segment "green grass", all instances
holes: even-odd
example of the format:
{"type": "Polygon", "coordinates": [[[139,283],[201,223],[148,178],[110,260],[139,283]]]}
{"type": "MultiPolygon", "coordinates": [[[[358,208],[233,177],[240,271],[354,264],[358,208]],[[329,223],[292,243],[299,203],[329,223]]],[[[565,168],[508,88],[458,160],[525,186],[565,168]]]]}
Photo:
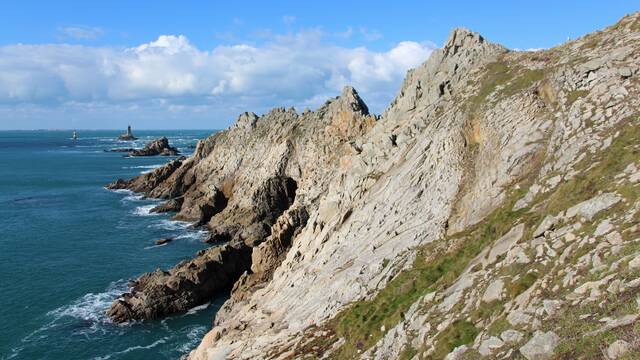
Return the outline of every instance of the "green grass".
{"type": "Polygon", "coordinates": [[[587,90],[575,90],[570,92],[567,96],[567,101],[566,106],[568,107],[572,105],[578,98],[581,98],[585,96],[589,93],[587,90]]]}
{"type": "Polygon", "coordinates": [[[431,355],[432,358],[438,359],[442,359],[450,352],[457,347],[462,345],[471,343],[479,333],[479,330],[470,322],[462,320],[455,321],[439,334],[436,339],[437,341],[435,350],[431,355]]]}
{"type": "Polygon", "coordinates": [[[338,336],[344,338],[345,342],[333,356],[342,359],[357,357],[358,350],[364,351],[374,345],[384,334],[381,328],[389,329],[400,321],[411,304],[427,293],[448,287],[459,277],[470,261],[474,258],[489,244],[503,235],[511,229],[515,220],[521,217],[527,209],[512,211],[513,204],[526,190],[522,189],[516,193],[512,194],[504,206],[493,212],[482,222],[461,233],[457,234],[446,240],[417,249],[418,254],[412,268],[402,272],[392,280],[372,300],[355,302],[336,316],[330,323],[338,336]]]}
{"type": "Polygon", "coordinates": [[[514,282],[513,282],[508,286],[507,290],[508,298],[513,299],[524,292],[532,286],[538,278],[539,276],[537,273],[529,272],[514,282]]]}
{"type": "MultiPolygon", "coordinates": [[[[637,307],[635,299],[639,292],[634,290],[621,294],[609,296],[601,302],[593,303],[584,306],[574,307],[569,307],[562,312],[560,317],[545,324],[545,328],[556,332],[562,339],[556,351],[557,357],[561,359],[598,359],[602,358],[601,354],[607,349],[608,345],[617,340],[622,339],[632,343],[640,340],[640,323],[614,329],[588,336],[586,335],[604,325],[598,320],[606,316],[615,317],[637,313],[637,307]],[[595,316],[587,318],[579,318],[584,314],[595,314],[595,316]]],[[[635,348],[625,359],[637,359],[639,349],[635,348]]]]}
{"type": "MultiPolygon", "coordinates": [[[[595,196],[601,191],[618,191],[631,203],[640,197],[638,186],[617,185],[614,177],[630,163],[640,159],[640,150],[636,147],[640,134],[637,117],[633,115],[610,132],[621,131],[608,149],[587,156],[575,168],[580,172],[571,179],[561,182],[554,191],[538,195],[531,206],[517,211],[512,211],[513,204],[525,194],[540,164],[533,167],[527,179],[520,182],[520,189],[512,191],[504,203],[481,222],[459,233],[416,249],[416,260],[411,268],[400,273],[370,300],[353,302],[326,325],[332,332],[331,338],[322,339],[320,346],[325,349],[341,337],[345,342],[332,354],[332,358],[345,359],[354,358],[371,347],[383,337],[386,330],[390,329],[401,321],[409,307],[425,294],[447,288],[456,280],[472,260],[487,246],[510,230],[517,223],[525,223],[525,233],[523,241],[529,241],[532,229],[548,214],[555,215],[580,202],[595,196]]],[[[472,323],[494,318],[488,326],[490,333],[496,335],[510,327],[502,314],[502,302],[495,302],[491,304],[484,304],[470,314],[470,321],[458,320],[437,337],[435,357],[445,354],[455,347],[472,341],[478,331],[472,323]]],[[[545,270],[534,264],[503,268],[503,275],[525,274],[517,280],[507,285],[508,297],[512,299],[528,289],[545,270]],[[526,272],[535,268],[537,272],[526,272]]],[[[540,78],[541,74],[531,74],[509,86],[521,87],[540,78]]],[[[582,232],[597,223],[609,211],[620,211],[620,204],[603,212],[592,223],[583,225],[582,232]]],[[[400,358],[408,358],[425,349],[406,346],[400,358]]],[[[497,77],[503,76],[503,82],[510,78],[499,71],[506,69],[498,64],[493,69],[497,77]]],[[[388,267],[389,261],[384,259],[383,265],[388,267]]],[[[487,95],[491,90],[484,90],[487,95]]]]}
{"type": "MultiPolygon", "coordinates": [[[[585,170],[597,162],[598,163],[587,171],[582,171],[571,179],[560,183],[545,205],[545,213],[554,215],[574,205],[591,198],[597,195],[599,191],[611,191],[619,189],[615,183],[615,176],[624,170],[628,164],[640,159],[640,151],[636,146],[640,137],[640,128],[637,124],[637,115],[635,115],[614,130],[619,130],[620,134],[606,150],[593,154],[589,154],[576,166],[577,170],[585,170]]],[[[637,192],[637,188],[630,188],[629,192],[637,192]]]]}
{"type": "Polygon", "coordinates": [[[480,88],[476,96],[471,99],[469,109],[472,113],[487,102],[487,98],[495,92],[498,99],[509,97],[531,86],[536,82],[544,79],[544,71],[539,69],[528,69],[520,67],[514,67],[503,61],[497,61],[486,66],[486,71],[482,79],[480,88]]]}

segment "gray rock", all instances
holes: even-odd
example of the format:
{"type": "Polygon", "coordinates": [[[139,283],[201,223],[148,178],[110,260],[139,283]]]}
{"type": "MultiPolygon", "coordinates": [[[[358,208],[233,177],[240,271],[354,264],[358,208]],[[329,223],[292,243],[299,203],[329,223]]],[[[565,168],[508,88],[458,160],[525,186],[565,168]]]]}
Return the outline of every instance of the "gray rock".
{"type": "Polygon", "coordinates": [[[637,321],[640,315],[634,314],[629,314],[618,318],[613,319],[609,318],[603,319],[607,321],[605,321],[605,325],[598,329],[590,332],[585,335],[591,336],[610,330],[620,327],[627,326],[633,324],[637,321]]]}
{"type": "Polygon", "coordinates": [[[616,340],[608,346],[607,351],[607,355],[610,360],[618,359],[622,357],[627,354],[630,349],[630,344],[623,340],[616,340]]]}
{"type": "Polygon", "coordinates": [[[464,359],[464,355],[467,351],[469,346],[465,345],[461,345],[452,350],[445,358],[445,360],[460,360],[464,359]]]}
{"type": "Polygon", "coordinates": [[[545,360],[550,359],[554,356],[554,351],[558,344],[560,339],[554,332],[550,331],[548,332],[536,331],[532,338],[523,346],[519,350],[524,357],[529,360],[545,360]]]}
{"type": "Polygon", "coordinates": [[[174,147],[170,146],[167,137],[161,137],[163,138],[156,139],[146,144],[143,149],[129,151],[129,156],[139,157],[146,156],[154,156],[158,155],[169,156],[174,156],[179,155],[179,151],[174,147]]]}
{"type": "Polygon", "coordinates": [[[568,209],[566,213],[566,218],[571,218],[577,216],[590,220],[598,213],[606,209],[607,209],[621,201],[621,197],[614,193],[603,193],[583,202],[580,203],[568,209]]]}
{"type": "Polygon", "coordinates": [[[510,344],[514,344],[519,342],[523,339],[524,335],[519,331],[513,329],[509,329],[504,331],[500,334],[501,339],[506,343],[510,344]]]}
{"type": "Polygon", "coordinates": [[[626,78],[631,77],[632,75],[632,70],[628,67],[623,67],[618,69],[618,73],[621,77],[626,78]]]}
{"type": "Polygon", "coordinates": [[[478,351],[482,356],[487,356],[491,355],[494,351],[504,346],[504,342],[500,339],[497,337],[493,336],[481,342],[478,351]]]}
{"type": "Polygon", "coordinates": [[[548,230],[552,229],[555,225],[557,223],[557,219],[553,216],[549,215],[547,215],[533,233],[533,237],[537,237],[543,235],[548,230]]]}
{"type": "Polygon", "coordinates": [[[504,287],[504,283],[502,279],[497,279],[490,283],[485,292],[481,300],[486,303],[490,303],[490,302],[502,299],[502,294],[504,287]]]}

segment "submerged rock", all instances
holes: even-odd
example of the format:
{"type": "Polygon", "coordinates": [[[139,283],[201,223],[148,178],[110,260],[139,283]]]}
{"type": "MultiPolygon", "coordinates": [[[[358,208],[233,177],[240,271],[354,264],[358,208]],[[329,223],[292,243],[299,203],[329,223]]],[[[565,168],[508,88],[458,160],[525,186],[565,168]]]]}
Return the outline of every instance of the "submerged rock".
{"type": "Polygon", "coordinates": [[[158,245],[163,245],[168,243],[174,240],[174,238],[170,237],[166,238],[162,238],[155,241],[155,244],[158,245]]]}

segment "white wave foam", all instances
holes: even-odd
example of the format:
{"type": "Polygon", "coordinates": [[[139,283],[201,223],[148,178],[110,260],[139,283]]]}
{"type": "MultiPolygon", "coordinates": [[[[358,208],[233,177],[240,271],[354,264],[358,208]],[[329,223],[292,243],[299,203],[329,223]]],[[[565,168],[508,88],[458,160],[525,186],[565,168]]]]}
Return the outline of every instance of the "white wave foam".
{"type": "Polygon", "coordinates": [[[142,248],[146,250],[165,246],[169,243],[164,243],[162,244],[149,246],[142,248]]]}
{"type": "Polygon", "coordinates": [[[124,194],[133,194],[133,191],[126,189],[106,189],[115,193],[124,194]]]}
{"type": "Polygon", "coordinates": [[[144,199],[144,195],[136,194],[133,193],[121,199],[122,202],[137,201],[143,200],[144,199]]]}
{"type": "Polygon", "coordinates": [[[141,350],[147,350],[155,347],[162,344],[166,343],[166,342],[169,338],[170,337],[165,337],[163,338],[158,340],[148,345],[142,346],[139,345],[130,347],[122,351],[117,352],[100,357],[96,357],[95,359],[104,360],[109,359],[113,356],[126,354],[132,351],[141,350]]]}
{"type": "Polygon", "coordinates": [[[62,318],[66,317],[70,317],[81,320],[97,323],[106,323],[110,321],[105,313],[115,298],[128,290],[127,281],[120,280],[111,284],[104,293],[89,293],[76,300],[70,304],[58,308],[47,313],[47,315],[53,317],[51,325],[62,318]]]}
{"type": "Polygon", "coordinates": [[[137,207],[133,210],[133,214],[140,216],[156,216],[161,214],[156,213],[152,213],[151,211],[155,206],[156,208],[156,204],[148,204],[150,205],[146,205],[137,207]]]}
{"type": "Polygon", "coordinates": [[[207,302],[207,303],[192,308],[187,311],[186,315],[191,315],[196,314],[196,313],[209,307],[210,303],[211,302],[207,302]]]}
{"type": "Polygon", "coordinates": [[[151,165],[146,165],[130,166],[122,167],[122,169],[155,169],[163,166],[163,164],[155,164],[151,165]]]}
{"type": "Polygon", "coordinates": [[[177,240],[181,239],[192,240],[201,240],[206,236],[207,232],[203,230],[198,230],[194,231],[190,231],[186,233],[180,235],[175,238],[177,240]]]}
{"type": "Polygon", "coordinates": [[[150,225],[147,227],[153,228],[172,231],[180,230],[184,230],[188,228],[192,223],[176,220],[172,220],[164,219],[150,225]]]}
{"type": "Polygon", "coordinates": [[[206,326],[200,326],[196,326],[192,328],[187,332],[186,336],[188,340],[178,347],[176,350],[181,353],[187,353],[195,348],[200,342],[207,331],[208,330],[206,326]]]}

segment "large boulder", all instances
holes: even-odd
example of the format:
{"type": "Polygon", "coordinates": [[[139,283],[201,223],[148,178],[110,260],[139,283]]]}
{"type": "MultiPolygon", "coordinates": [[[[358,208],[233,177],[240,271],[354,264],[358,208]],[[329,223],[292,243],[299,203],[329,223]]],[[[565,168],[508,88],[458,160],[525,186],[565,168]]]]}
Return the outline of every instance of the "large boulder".
{"type": "Polygon", "coordinates": [[[554,356],[554,351],[558,344],[560,339],[555,333],[551,331],[547,332],[537,331],[531,339],[525,345],[520,348],[520,352],[527,360],[545,360],[550,359],[554,356]]]}

